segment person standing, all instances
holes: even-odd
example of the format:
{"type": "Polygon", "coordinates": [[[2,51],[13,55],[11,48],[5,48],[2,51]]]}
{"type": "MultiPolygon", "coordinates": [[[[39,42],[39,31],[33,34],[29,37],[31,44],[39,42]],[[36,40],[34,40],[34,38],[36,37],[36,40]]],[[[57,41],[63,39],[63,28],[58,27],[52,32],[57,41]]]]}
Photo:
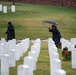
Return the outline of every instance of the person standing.
{"type": "Polygon", "coordinates": [[[11,22],[8,22],[8,27],[6,32],[7,36],[7,41],[10,40],[15,39],[15,31],[14,27],[11,22]]]}
{"type": "Polygon", "coordinates": [[[60,30],[58,30],[56,25],[52,25],[52,28],[49,28],[49,32],[52,32],[52,38],[55,43],[55,44],[57,47],[60,42],[61,35],[59,31],[60,30]]]}

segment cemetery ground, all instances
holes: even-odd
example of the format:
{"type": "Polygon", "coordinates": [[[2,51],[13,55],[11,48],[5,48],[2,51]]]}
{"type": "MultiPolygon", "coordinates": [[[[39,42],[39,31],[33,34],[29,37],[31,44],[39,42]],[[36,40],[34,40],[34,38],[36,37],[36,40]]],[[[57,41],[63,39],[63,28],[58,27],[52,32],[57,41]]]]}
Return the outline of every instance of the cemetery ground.
{"type": "MultiPolygon", "coordinates": [[[[37,64],[37,68],[35,72],[34,70],[34,75],[50,75],[50,60],[49,55],[48,46],[47,42],[41,44],[41,49],[38,60],[37,64]]],[[[58,49],[59,56],[61,61],[62,66],[62,70],[63,68],[65,70],[67,74],[65,75],[75,75],[76,73],[76,69],[72,69],[71,66],[71,61],[63,61],[62,53],[61,49],[58,49]]],[[[23,60],[25,60],[22,58],[28,55],[28,51],[30,51],[30,47],[29,50],[25,53],[23,57],[22,56],[20,60],[16,62],[16,67],[12,68],[10,68],[10,75],[17,75],[17,69],[18,65],[19,65],[23,64],[23,60]]]]}
{"type": "MultiPolygon", "coordinates": [[[[5,31],[6,33],[7,26],[7,22],[10,21],[14,24],[16,35],[16,39],[23,39],[29,37],[31,39],[41,38],[42,39],[47,39],[52,36],[51,35],[48,31],[48,27],[51,27],[51,25],[45,24],[43,24],[42,20],[50,20],[48,19],[56,21],[58,24],[58,29],[59,29],[61,33],[64,38],[69,40],[70,38],[75,37],[76,37],[76,8],[70,7],[59,6],[55,6],[39,5],[35,4],[21,3],[16,3],[16,12],[14,13],[12,13],[10,9],[12,4],[11,2],[0,2],[1,3],[8,6],[8,13],[6,14],[2,14],[4,13],[0,12],[0,38],[4,37],[5,38],[6,38],[5,31]]],[[[44,43],[42,43],[41,48],[40,54],[38,60],[37,65],[37,69],[38,70],[34,71],[34,75],[50,75],[50,63],[48,51],[48,47],[46,42],[44,43]]],[[[75,75],[76,73],[76,69],[72,69],[71,66],[71,61],[62,61],[62,67],[67,73],[67,75],[75,75]]],[[[12,68],[10,68],[10,75],[17,75],[17,68],[19,64],[23,64],[23,57],[21,57],[21,59],[16,63],[16,67],[12,68]]],[[[58,49],[59,55],[60,55],[60,59],[62,60],[61,49],[58,49]]],[[[28,52],[24,54],[24,56],[28,56],[27,55],[28,52]]]]}

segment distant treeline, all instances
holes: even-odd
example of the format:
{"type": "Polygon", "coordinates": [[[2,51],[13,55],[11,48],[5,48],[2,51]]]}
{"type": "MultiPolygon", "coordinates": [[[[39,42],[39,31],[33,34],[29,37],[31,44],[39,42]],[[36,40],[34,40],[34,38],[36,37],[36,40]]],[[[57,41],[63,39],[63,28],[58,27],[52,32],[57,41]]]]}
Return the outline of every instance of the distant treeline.
{"type": "Polygon", "coordinates": [[[9,1],[22,2],[32,3],[41,4],[51,5],[64,6],[72,6],[76,7],[76,0],[1,0],[4,1],[9,1]]]}

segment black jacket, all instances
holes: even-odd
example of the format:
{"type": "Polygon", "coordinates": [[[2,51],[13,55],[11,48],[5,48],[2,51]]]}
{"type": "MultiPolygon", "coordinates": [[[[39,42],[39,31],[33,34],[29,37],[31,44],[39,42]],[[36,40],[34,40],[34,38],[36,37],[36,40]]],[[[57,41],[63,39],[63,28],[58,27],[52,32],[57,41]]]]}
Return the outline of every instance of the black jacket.
{"type": "Polygon", "coordinates": [[[7,41],[10,40],[15,39],[15,33],[14,26],[11,24],[9,24],[6,32],[7,36],[7,41]]]}
{"type": "Polygon", "coordinates": [[[49,32],[52,32],[52,38],[56,45],[60,42],[61,35],[58,29],[56,28],[54,29],[49,29],[49,32]]]}

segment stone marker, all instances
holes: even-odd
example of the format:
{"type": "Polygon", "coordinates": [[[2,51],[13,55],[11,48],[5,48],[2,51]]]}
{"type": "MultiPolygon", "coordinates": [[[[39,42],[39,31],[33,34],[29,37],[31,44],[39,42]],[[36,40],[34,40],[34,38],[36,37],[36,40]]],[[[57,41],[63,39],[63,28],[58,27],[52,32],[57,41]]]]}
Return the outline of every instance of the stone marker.
{"type": "Polygon", "coordinates": [[[51,54],[56,53],[57,53],[57,48],[55,47],[51,47],[49,51],[49,55],[51,56],[51,54]]]}
{"type": "Polygon", "coordinates": [[[0,58],[1,60],[4,54],[4,44],[2,42],[0,45],[0,58]]]}
{"type": "Polygon", "coordinates": [[[9,56],[10,51],[9,47],[9,43],[7,42],[6,42],[3,47],[4,47],[4,54],[8,54],[9,56]]]}
{"type": "Polygon", "coordinates": [[[53,73],[53,75],[66,75],[66,72],[64,70],[60,69],[61,70],[55,70],[53,73]]]}
{"type": "Polygon", "coordinates": [[[11,12],[15,12],[15,5],[12,5],[11,8],[11,12]]]}
{"type": "Polygon", "coordinates": [[[2,11],[2,4],[0,4],[0,11],[2,11]]]}
{"type": "Polygon", "coordinates": [[[20,55],[21,56],[23,56],[24,50],[23,43],[19,43],[20,55]]]}
{"type": "Polygon", "coordinates": [[[17,44],[15,48],[15,59],[16,61],[20,60],[20,53],[19,44],[17,44]]]}
{"type": "Polygon", "coordinates": [[[15,57],[15,50],[13,49],[10,50],[9,59],[9,67],[15,67],[16,66],[15,57]]]}
{"type": "Polygon", "coordinates": [[[7,6],[3,6],[3,13],[7,13],[7,6]]]}
{"type": "Polygon", "coordinates": [[[6,42],[5,38],[1,38],[1,43],[5,44],[6,42]]]}
{"type": "Polygon", "coordinates": [[[19,65],[17,71],[17,75],[30,75],[29,72],[29,67],[26,65],[19,65]]]}
{"type": "Polygon", "coordinates": [[[13,39],[8,41],[9,45],[9,49],[13,49],[16,45],[16,41],[17,40],[13,39]]]}
{"type": "Polygon", "coordinates": [[[9,75],[9,55],[8,54],[4,54],[1,60],[1,75],[9,75]]]}
{"type": "Polygon", "coordinates": [[[57,53],[53,53],[50,58],[50,60],[57,59],[59,59],[59,54],[57,53]]]}
{"type": "Polygon", "coordinates": [[[1,75],[1,58],[0,60],[0,75],[1,75]]]}
{"type": "Polygon", "coordinates": [[[72,60],[72,68],[76,68],[76,59],[75,61],[76,57],[76,49],[73,49],[72,52],[72,58],[71,56],[72,60]]]}
{"type": "Polygon", "coordinates": [[[33,57],[29,56],[25,56],[27,57],[24,57],[24,65],[28,65],[29,69],[29,71],[30,75],[33,75],[33,57]]]}
{"type": "Polygon", "coordinates": [[[60,69],[61,69],[61,60],[59,59],[53,59],[55,60],[51,60],[50,64],[51,66],[50,71],[51,69],[50,73],[51,72],[50,74],[53,75],[53,71],[60,69]]]}
{"type": "Polygon", "coordinates": [[[71,38],[70,41],[72,45],[76,45],[76,38],[71,38]]]}
{"type": "MultiPolygon", "coordinates": [[[[38,58],[39,54],[39,49],[38,51],[37,46],[31,46],[31,51],[35,51],[36,55],[36,58],[38,58]]],[[[36,59],[36,63],[37,61],[39,59],[36,59]]]]}
{"type": "Polygon", "coordinates": [[[29,56],[33,57],[33,70],[36,70],[36,60],[37,60],[36,56],[36,52],[35,51],[31,51],[28,53],[28,57],[29,56]]]}

